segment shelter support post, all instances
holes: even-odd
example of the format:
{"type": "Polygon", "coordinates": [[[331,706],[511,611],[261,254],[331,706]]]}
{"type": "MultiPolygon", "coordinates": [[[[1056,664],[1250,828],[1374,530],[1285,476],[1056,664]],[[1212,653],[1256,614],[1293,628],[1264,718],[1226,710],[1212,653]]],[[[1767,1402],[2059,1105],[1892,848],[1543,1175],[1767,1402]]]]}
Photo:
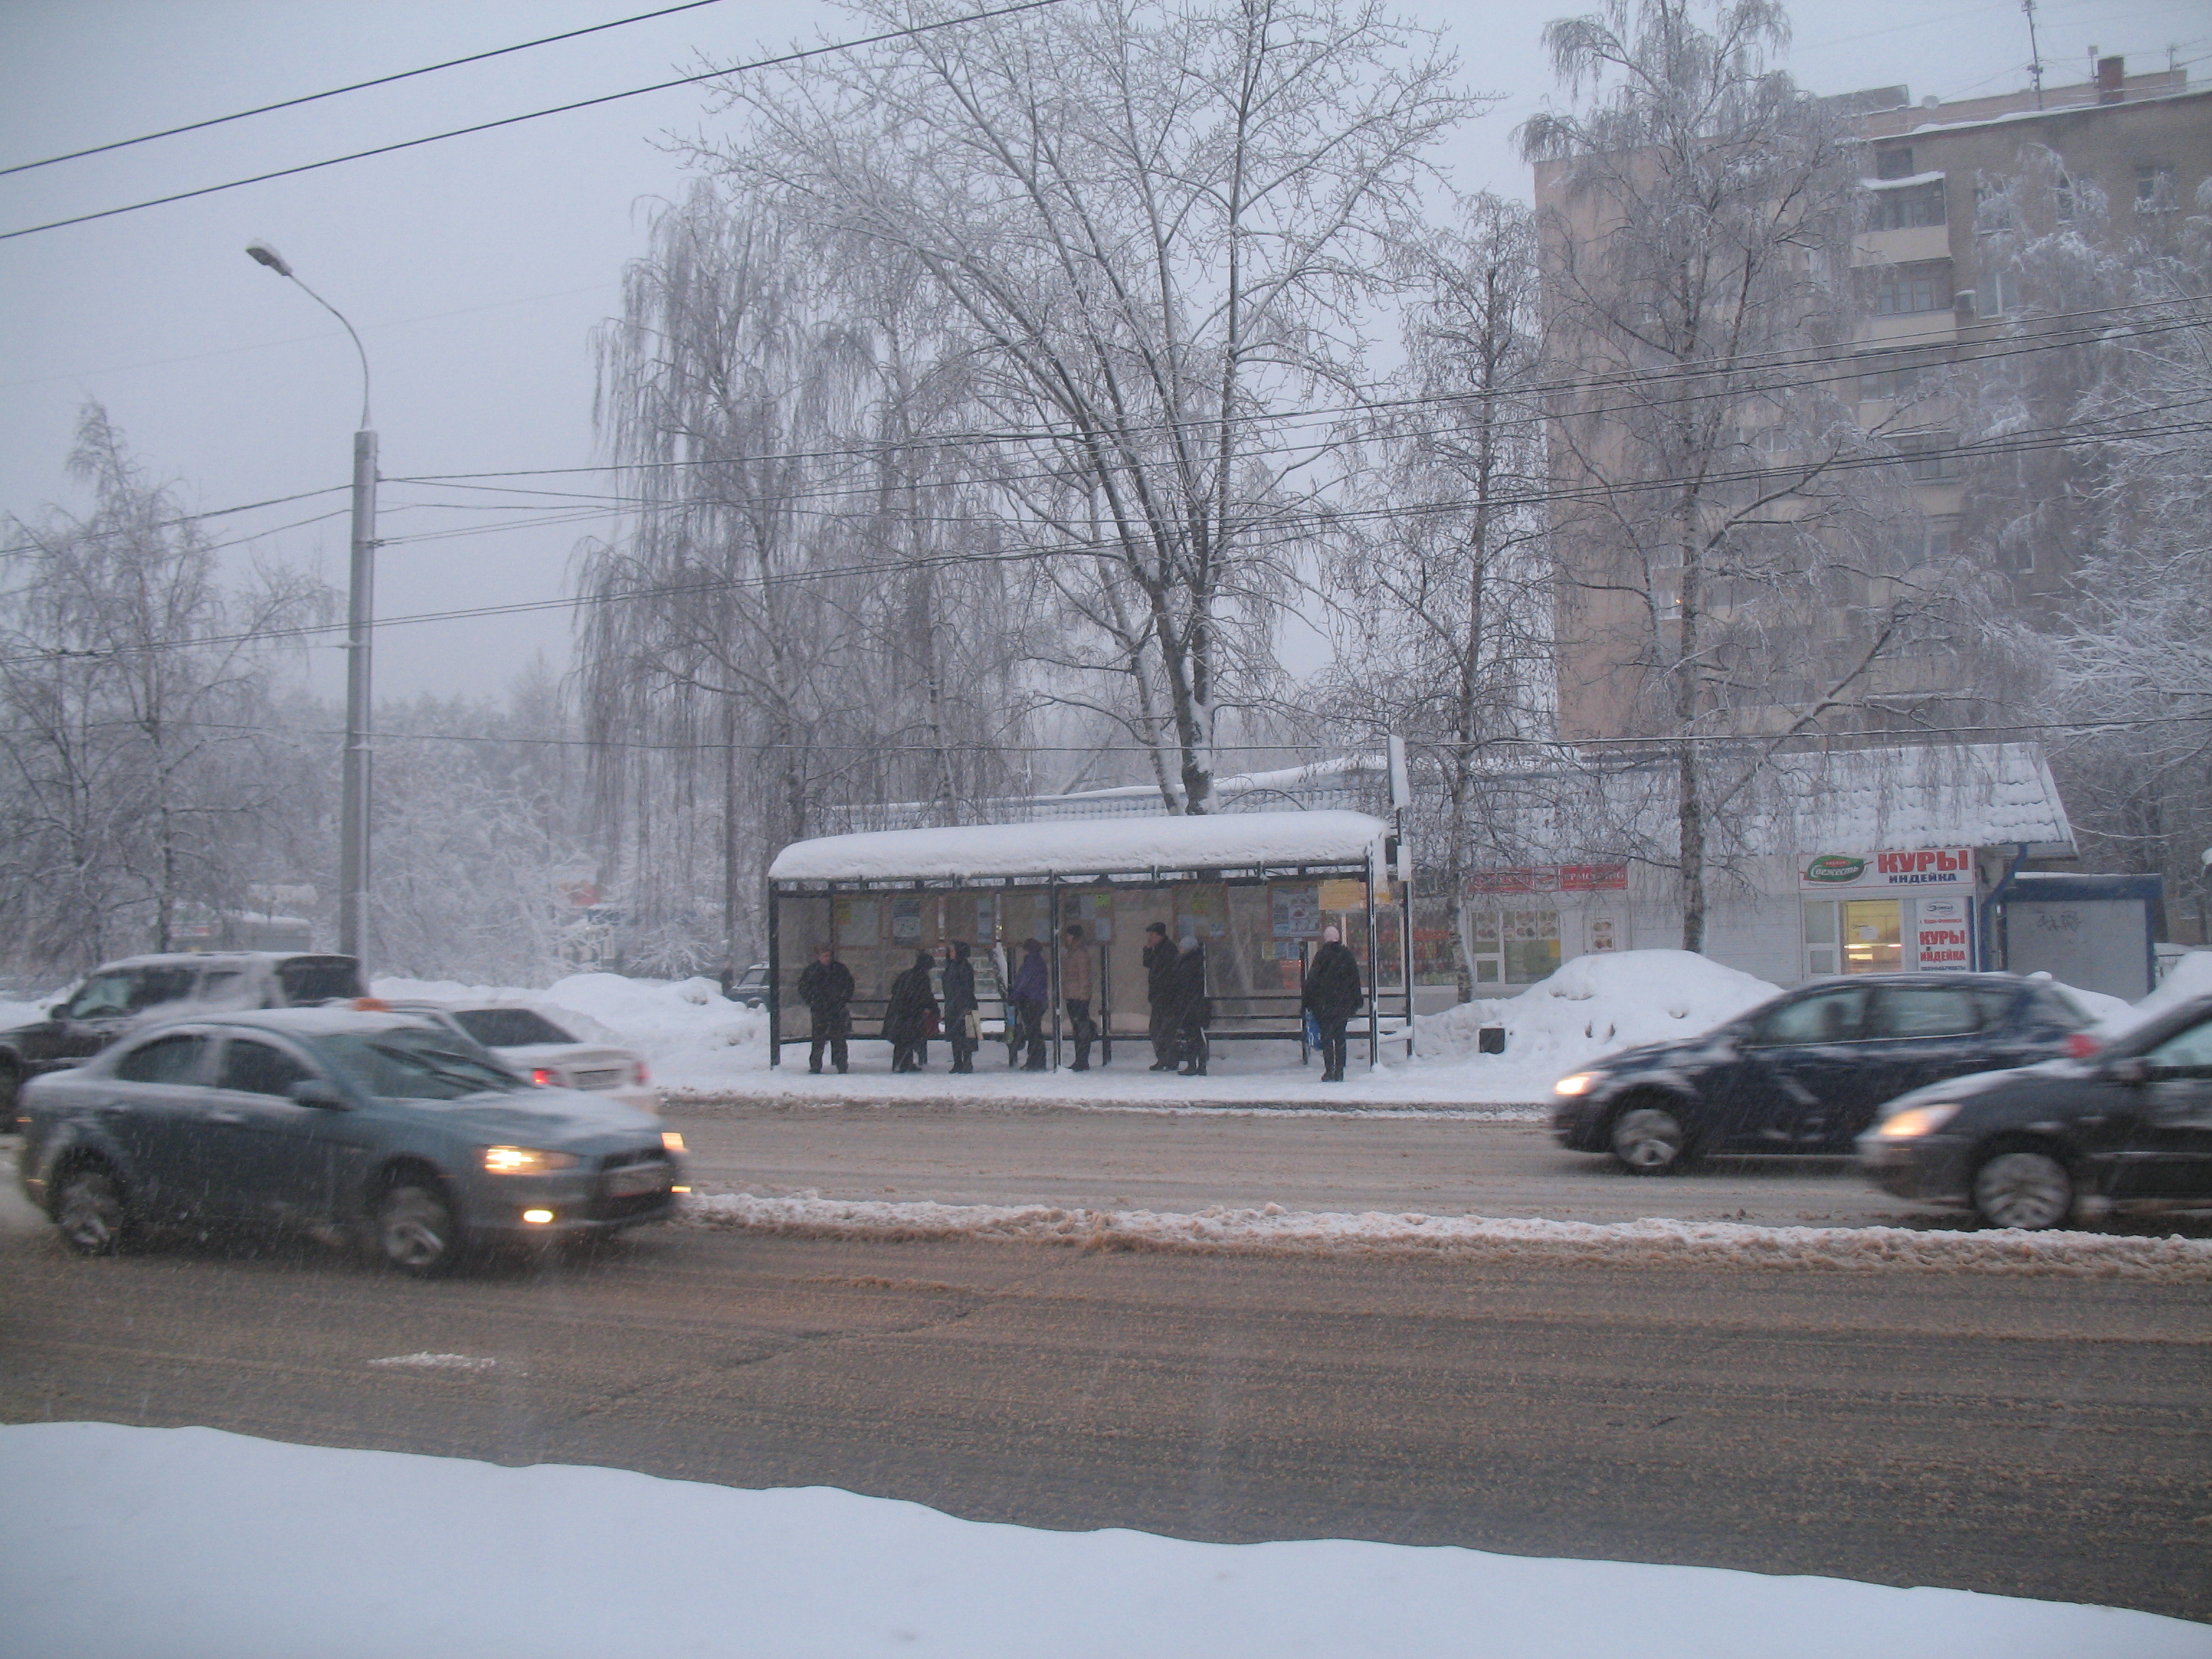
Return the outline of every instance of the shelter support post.
{"type": "Polygon", "coordinates": [[[1378,939],[1376,914],[1376,881],[1379,873],[1371,848],[1368,859],[1368,879],[1365,884],[1365,916],[1368,1007],[1369,1063],[1371,1071],[1379,1065],[1380,1041],[1379,1021],[1379,982],[1378,939]]]}
{"type": "Polygon", "coordinates": [[[768,976],[766,1006],[769,1028],[769,1063],[771,1067],[779,1066],[781,1043],[781,1018],[780,893],[774,881],[769,883],[767,900],[768,976]]]}
{"type": "Polygon", "coordinates": [[[1055,1072],[1062,1066],[1062,1027],[1064,1007],[1064,984],[1061,978],[1063,963],[1062,944],[1061,888],[1055,878],[1048,884],[1052,959],[1048,991],[1052,1016],[1052,1067],[1055,1072]]]}

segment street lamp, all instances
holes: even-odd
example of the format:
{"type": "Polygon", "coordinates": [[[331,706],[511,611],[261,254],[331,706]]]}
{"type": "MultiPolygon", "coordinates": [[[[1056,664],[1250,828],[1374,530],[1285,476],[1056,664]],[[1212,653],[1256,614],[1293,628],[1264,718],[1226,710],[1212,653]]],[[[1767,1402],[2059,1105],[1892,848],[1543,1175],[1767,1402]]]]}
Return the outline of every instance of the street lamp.
{"type": "Polygon", "coordinates": [[[362,958],[366,943],[370,873],[369,811],[371,775],[371,634],[375,546],[377,436],[371,426],[368,362],[358,334],[343,313],[304,283],[270,244],[257,240],[246,247],[251,258],[297,285],[341,322],[357,349],[363,373],[363,400],[359,429],[355,434],[351,507],[351,549],[348,618],[346,732],[343,767],[338,949],[345,954],[362,958]]]}

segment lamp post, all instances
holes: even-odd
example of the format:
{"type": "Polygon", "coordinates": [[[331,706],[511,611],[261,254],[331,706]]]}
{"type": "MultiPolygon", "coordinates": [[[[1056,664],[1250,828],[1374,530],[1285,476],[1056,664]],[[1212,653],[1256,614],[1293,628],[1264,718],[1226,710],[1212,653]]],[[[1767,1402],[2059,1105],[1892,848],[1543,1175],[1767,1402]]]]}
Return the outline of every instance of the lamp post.
{"type": "Polygon", "coordinates": [[[368,361],[357,333],[345,316],[302,282],[273,246],[265,241],[254,241],[245,250],[254,260],[297,285],[343,325],[362,360],[364,396],[359,428],[355,435],[351,503],[351,542],[348,617],[346,731],[342,779],[339,917],[339,951],[360,959],[366,945],[370,871],[371,701],[371,652],[376,518],[377,435],[371,425],[368,361]]]}

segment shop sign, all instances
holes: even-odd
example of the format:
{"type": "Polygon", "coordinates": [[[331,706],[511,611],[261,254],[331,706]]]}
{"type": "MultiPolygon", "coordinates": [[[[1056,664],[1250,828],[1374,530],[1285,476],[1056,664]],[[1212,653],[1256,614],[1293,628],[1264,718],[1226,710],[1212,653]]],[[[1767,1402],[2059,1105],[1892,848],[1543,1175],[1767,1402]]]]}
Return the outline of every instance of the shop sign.
{"type": "Polygon", "coordinates": [[[1624,863],[1559,865],[1480,870],[1469,873],[1465,887],[1469,896],[1505,894],[1625,890],[1627,886],[1627,866],[1624,863]]]}
{"type": "Polygon", "coordinates": [[[1800,890],[1832,892],[1840,890],[1897,892],[1935,889],[1973,890],[1978,877],[1972,849],[1961,848],[1875,853],[1871,857],[1827,853],[1811,859],[1800,869],[1800,890]]]}
{"type": "Polygon", "coordinates": [[[1970,929],[1965,898],[1948,897],[1922,897],[1916,906],[1916,946],[1918,968],[1924,971],[1966,971],[1972,968],[1970,929]]]}
{"type": "Polygon", "coordinates": [[[1352,878],[1332,878],[1320,883],[1317,897],[1318,909],[1331,913],[1364,909],[1367,902],[1367,887],[1364,881],[1352,878]]]}

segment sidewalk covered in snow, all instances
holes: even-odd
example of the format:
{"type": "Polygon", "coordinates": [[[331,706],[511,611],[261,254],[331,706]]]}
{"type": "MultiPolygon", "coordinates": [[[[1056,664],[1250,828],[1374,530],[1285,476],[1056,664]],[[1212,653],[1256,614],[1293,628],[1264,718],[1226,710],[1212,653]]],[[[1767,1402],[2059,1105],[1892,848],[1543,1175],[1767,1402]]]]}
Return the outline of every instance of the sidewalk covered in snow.
{"type": "MultiPolygon", "coordinates": [[[[1371,987],[1382,976],[1367,1018],[1370,1062],[1383,1040],[1407,1029],[1401,911],[1384,867],[1387,823],[1358,811],[1320,811],[1142,817],[863,832],[793,842],[769,869],[771,1065],[784,1043],[806,1041],[796,976],[819,945],[829,945],[855,975],[856,1033],[881,1015],[891,979],[921,951],[959,939],[973,946],[990,1030],[1009,954],[1033,938],[1050,951],[1055,988],[1061,982],[1066,927],[1079,924],[1095,958],[1093,1013],[1107,1039],[1142,1036],[1149,1023],[1141,952],[1146,925],[1158,921],[1174,939],[1195,936],[1206,949],[1215,1040],[1303,1042],[1299,997],[1305,963],[1325,926],[1339,925],[1371,987]]],[[[1057,993],[1051,1002],[1054,1064],[1064,1048],[1063,1012],[1057,993]]]]}

